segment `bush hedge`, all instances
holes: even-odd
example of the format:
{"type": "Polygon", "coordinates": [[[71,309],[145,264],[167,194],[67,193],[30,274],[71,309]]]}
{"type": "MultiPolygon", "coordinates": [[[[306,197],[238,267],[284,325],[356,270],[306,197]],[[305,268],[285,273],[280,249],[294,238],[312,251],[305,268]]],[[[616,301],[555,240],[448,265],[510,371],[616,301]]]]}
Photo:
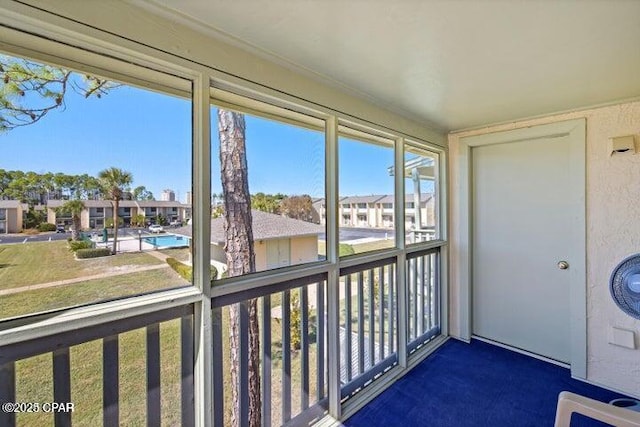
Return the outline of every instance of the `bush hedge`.
{"type": "Polygon", "coordinates": [[[43,232],[57,231],[56,230],[56,225],[51,223],[40,223],[37,227],[38,231],[43,232]]]}
{"type": "Polygon", "coordinates": [[[341,257],[355,254],[355,250],[354,250],[352,245],[341,243],[339,245],[339,256],[341,257]]]}
{"type": "Polygon", "coordinates": [[[86,248],[84,249],[79,249],[74,253],[78,259],[84,259],[102,257],[111,255],[111,250],[107,248],[86,248]]]}
{"type": "MultiPolygon", "coordinates": [[[[192,282],[192,278],[193,276],[192,271],[192,267],[183,263],[172,257],[170,257],[165,260],[173,270],[177,272],[180,276],[189,282],[192,282]]],[[[217,276],[217,269],[211,265],[211,282],[213,283],[217,276]]]]}
{"type": "Polygon", "coordinates": [[[76,254],[78,250],[89,249],[93,249],[93,243],[90,241],[82,240],[74,241],[72,240],[68,242],[69,248],[72,252],[76,252],[76,254]]]}

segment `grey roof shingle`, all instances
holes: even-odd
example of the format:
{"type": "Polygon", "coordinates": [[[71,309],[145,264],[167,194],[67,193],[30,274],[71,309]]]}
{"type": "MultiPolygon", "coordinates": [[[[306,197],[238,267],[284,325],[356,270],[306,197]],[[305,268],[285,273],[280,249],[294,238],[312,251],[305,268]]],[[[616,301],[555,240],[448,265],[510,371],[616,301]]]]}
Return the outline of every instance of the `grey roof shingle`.
{"type": "MultiPolygon", "coordinates": [[[[320,225],[308,222],[281,216],[256,210],[252,210],[252,224],[254,241],[259,240],[267,240],[276,238],[317,235],[325,232],[325,228],[320,225]]],[[[211,219],[211,243],[220,244],[224,243],[225,239],[223,227],[223,217],[211,219]]],[[[175,229],[171,232],[191,237],[192,233],[191,226],[184,226],[175,229]]]]}
{"type": "MultiPolygon", "coordinates": [[[[155,207],[159,208],[168,207],[175,207],[188,206],[176,201],[143,201],[125,200],[121,200],[118,205],[123,208],[130,207],[138,207],[142,208],[149,207],[155,207]]],[[[112,207],[112,202],[109,200],[83,200],[86,208],[112,207]]],[[[67,200],[48,200],[47,206],[51,208],[56,208],[62,206],[67,200]]]]}
{"type": "Polygon", "coordinates": [[[189,206],[191,205],[186,205],[181,203],[178,201],[133,201],[142,208],[147,207],[176,207],[189,206]]]}
{"type": "Polygon", "coordinates": [[[374,203],[386,196],[382,195],[371,195],[369,196],[351,196],[345,197],[340,200],[340,204],[345,204],[366,203],[374,203]]]}

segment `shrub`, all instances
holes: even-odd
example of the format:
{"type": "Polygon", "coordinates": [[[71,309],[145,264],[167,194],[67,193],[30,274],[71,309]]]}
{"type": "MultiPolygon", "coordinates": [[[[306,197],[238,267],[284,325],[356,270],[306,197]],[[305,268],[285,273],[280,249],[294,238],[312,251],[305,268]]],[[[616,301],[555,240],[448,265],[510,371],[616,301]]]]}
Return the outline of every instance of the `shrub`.
{"type": "Polygon", "coordinates": [[[290,324],[291,336],[290,338],[291,350],[299,350],[301,347],[301,339],[302,341],[301,332],[301,304],[298,290],[293,290],[290,294],[290,324]]]}
{"type": "MultiPolygon", "coordinates": [[[[189,282],[192,282],[192,278],[193,276],[192,271],[192,267],[181,262],[174,258],[170,257],[166,259],[166,261],[170,267],[183,278],[189,282]]],[[[217,269],[211,265],[211,284],[217,276],[217,269]]]]}
{"type": "Polygon", "coordinates": [[[78,259],[82,259],[102,257],[111,255],[111,250],[107,248],[87,248],[83,249],[79,249],[75,251],[75,254],[78,259]]]}
{"type": "Polygon", "coordinates": [[[192,280],[192,267],[182,263],[174,258],[170,257],[166,259],[166,261],[170,267],[183,278],[189,282],[193,281],[192,280]]]}
{"type": "Polygon", "coordinates": [[[339,245],[339,256],[341,257],[355,254],[355,252],[352,245],[342,243],[340,244],[339,245]]]}
{"type": "Polygon", "coordinates": [[[47,222],[43,223],[40,223],[37,227],[38,231],[43,232],[56,231],[56,225],[51,223],[45,223],[47,222]]]}
{"type": "MultiPolygon", "coordinates": [[[[110,217],[105,219],[105,223],[104,224],[106,228],[113,228],[113,226],[114,222],[112,217],[110,217]]],[[[118,217],[118,228],[122,228],[124,225],[124,219],[120,217],[118,217]]]]}
{"type": "Polygon", "coordinates": [[[73,240],[68,242],[69,248],[72,252],[76,252],[80,250],[87,249],[91,249],[93,248],[93,244],[92,242],[83,240],[75,241],[74,242],[73,240]]]}

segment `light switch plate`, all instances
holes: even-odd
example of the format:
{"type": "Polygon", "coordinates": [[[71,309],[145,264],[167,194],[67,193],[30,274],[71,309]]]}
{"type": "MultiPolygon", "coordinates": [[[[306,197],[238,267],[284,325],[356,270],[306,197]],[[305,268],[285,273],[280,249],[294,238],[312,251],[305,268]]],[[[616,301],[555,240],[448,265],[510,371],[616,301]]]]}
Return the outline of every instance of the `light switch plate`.
{"type": "Polygon", "coordinates": [[[611,327],[609,333],[609,342],[610,344],[630,349],[636,349],[635,338],[635,332],[631,330],[624,329],[616,327],[611,327]]]}

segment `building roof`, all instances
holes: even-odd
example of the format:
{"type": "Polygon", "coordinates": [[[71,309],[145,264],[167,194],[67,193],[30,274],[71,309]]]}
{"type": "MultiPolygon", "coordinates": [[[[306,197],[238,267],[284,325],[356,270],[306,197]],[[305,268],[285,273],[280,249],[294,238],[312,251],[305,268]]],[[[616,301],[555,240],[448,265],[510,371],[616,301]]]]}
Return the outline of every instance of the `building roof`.
{"type": "MultiPolygon", "coordinates": [[[[434,197],[432,193],[421,193],[420,198],[421,203],[427,202],[434,197]]],[[[414,202],[414,194],[412,193],[408,193],[406,194],[405,195],[405,203],[410,202],[414,202]]]]}
{"type": "Polygon", "coordinates": [[[143,201],[132,201],[142,208],[149,207],[181,207],[186,206],[178,201],[151,200],[147,200],[143,201]]]}
{"type": "Polygon", "coordinates": [[[382,195],[370,195],[368,196],[347,196],[340,200],[340,204],[346,204],[367,203],[374,203],[386,196],[382,195]]]}
{"type": "MultiPolygon", "coordinates": [[[[118,205],[123,208],[130,207],[138,207],[142,208],[149,207],[156,207],[160,208],[167,207],[179,207],[188,206],[176,201],[156,201],[158,200],[147,201],[121,200],[118,205]]],[[[108,200],[82,200],[86,208],[112,207],[112,201],[108,200]]],[[[61,206],[68,200],[49,200],[47,204],[48,208],[56,208],[61,206]]]]}
{"type": "MultiPolygon", "coordinates": [[[[256,210],[252,210],[252,224],[254,241],[281,238],[317,235],[325,232],[324,226],[308,222],[256,210]]],[[[225,240],[223,225],[223,217],[211,219],[211,242],[215,244],[223,244],[225,240]]],[[[177,228],[172,232],[179,234],[192,237],[192,229],[190,225],[177,228]]]]}

